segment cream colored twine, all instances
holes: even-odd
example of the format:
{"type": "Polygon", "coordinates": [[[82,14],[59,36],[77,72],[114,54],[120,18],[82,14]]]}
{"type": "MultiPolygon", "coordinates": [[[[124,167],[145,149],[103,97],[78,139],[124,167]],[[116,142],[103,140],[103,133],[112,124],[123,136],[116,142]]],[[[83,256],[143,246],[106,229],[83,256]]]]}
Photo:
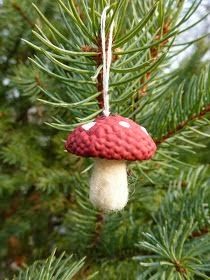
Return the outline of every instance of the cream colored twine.
{"type": "Polygon", "coordinates": [[[103,94],[104,106],[103,113],[106,117],[110,115],[109,95],[108,90],[109,92],[109,86],[110,70],[112,59],[112,43],[113,37],[114,21],[112,21],[109,32],[109,36],[107,46],[107,51],[106,48],[106,30],[105,32],[106,23],[107,11],[110,7],[108,6],[103,10],[101,18],[101,34],[102,48],[103,68],[103,94]]]}

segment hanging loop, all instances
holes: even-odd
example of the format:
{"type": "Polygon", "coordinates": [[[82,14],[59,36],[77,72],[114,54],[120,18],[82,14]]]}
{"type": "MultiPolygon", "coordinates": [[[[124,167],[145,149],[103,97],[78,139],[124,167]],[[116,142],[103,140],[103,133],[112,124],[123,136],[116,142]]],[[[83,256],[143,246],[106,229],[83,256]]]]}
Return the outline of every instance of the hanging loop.
{"type": "Polygon", "coordinates": [[[106,40],[106,30],[105,32],[106,23],[107,11],[109,8],[109,6],[105,7],[105,8],[102,13],[101,20],[101,35],[102,49],[103,69],[103,94],[104,106],[103,113],[106,117],[110,115],[109,96],[109,92],[108,94],[109,88],[110,68],[111,67],[112,57],[112,42],[113,38],[114,20],[112,23],[110,27],[108,39],[107,43],[106,40]]]}

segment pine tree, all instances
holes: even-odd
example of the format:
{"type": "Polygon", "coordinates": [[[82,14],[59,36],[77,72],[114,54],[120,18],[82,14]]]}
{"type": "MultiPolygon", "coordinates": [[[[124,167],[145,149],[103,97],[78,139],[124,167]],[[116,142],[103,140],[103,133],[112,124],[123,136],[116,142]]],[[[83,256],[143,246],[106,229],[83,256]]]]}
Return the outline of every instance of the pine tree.
{"type": "Polygon", "coordinates": [[[102,52],[100,27],[101,13],[109,3],[105,0],[94,1],[76,0],[38,1],[4,0],[0,12],[1,41],[0,58],[0,73],[2,80],[0,102],[0,159],[0,213],[1,217],[0,246],[1,271],[0,278],[11,277],[14,271],[22,269],[13,279],[155,279],[210,279],[210,256],[209,213],[210,206],[209,169],[209,153],[210,71],[209,64],[201,61],[209,46],[204,36],[179,44],[176,39],[184,32],[189,33],[201,21],[205,19],[207,15],[193,23],[189,21],[203,1],[193,0],[186,8],[184,0],[148,1],[129,0],[111,1],[106,23],[106,35],[114,20],[113,54],[110,79],[110,95],[111,111],[132,119],[146,128],[155,140],[158,150],[154,158],[145,162],[133,162],[128,165],[130,196],[129,202],[124,211],[106,214],[94,208],[88,200],[88,183],[93,160],[82,158],[64,152],[64,141],[69,133],[78,125],[91,121],[103,111],[102,89],[102,52]],[[175,69],[170,66],[180,53],[192,45],[196,46],[193,54],[175,69]],[[58,250],[45,261],[36,261],[48,257],[54,249],[58,250]]]}

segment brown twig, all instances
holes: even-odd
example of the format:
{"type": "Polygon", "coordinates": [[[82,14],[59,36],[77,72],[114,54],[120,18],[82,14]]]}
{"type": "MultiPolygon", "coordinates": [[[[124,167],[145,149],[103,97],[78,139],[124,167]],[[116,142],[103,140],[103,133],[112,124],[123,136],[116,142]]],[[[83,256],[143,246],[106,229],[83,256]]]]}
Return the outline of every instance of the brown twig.
{"type": "MultiPolygon", "coordinates": [[[[102,45],[101,40],[99,37],[97,40],[97,48],[92,48],[91,46],[87,46],[87,45],[82,46],[82,51],[87,52],[95,52],[98,54],[95,56],[91,58],[96,62],[96,66],[97,68],[101,65],[103,61],[102,56],[102,45]]],[[[96,85],[98,92],[102,93],[97,97],[97,99],[99,108],[101,109],[104,107],[103,94],[103,71],[100,71],[100,72],[97,77],[97,83],[96,85]]]]}
{"type": "MultiPolygon", "coordinates": [[[[138,94],[137,99],[138,99],[141,97],[147,95],[148,85],[147,81],[149,81],[151,77],[151,72],[149,71],[140,79],[141,84],[143,84],[138,91],[138,94]]],[[[154,61],[158,59],[159,52],[163,46],[164,47],[168,42],[168,38],[157,46],[154,46],[150,48],[150,55],[151,57],[154,61]]],[[[158,41],[163,37],[168,34],[170,30],[170,26],[169,23],[166,22],[163,27],[162,30],[159,31],[155,38],[158,41]]]]}
{"type": "MultiPolygon", "coordinates": [[[[140,79],[140,86],[137,90],[134,100],[134,112],[135,112],[138,107],[138,101],[142,98],[147,95],[149,83],[151,78],[151,71],[147,71],[140,79]]],[[[162,47],[164,47],[166,43],[167,45],[168,39],[167,39],[161,43],[157,46],[150,47],[149,51],[150,53],[150,57],[151,57],[153,61],[156,61],[158,59],[159,53],[162,47]]],[[[155,38],[158,42],[163,36],[167,35],[170,30],[170,25],[169,23],[165,23],[162,29],[160,30],[159,31],[155,38]]],[[[136,115],[136,113],[134,113],[133,118],[135,121],[136,115]]]]}
{"type": "MultiPolygon", "coordinates": [[[[100,109],[102,109],[104,107],[103,92],[103,70],[101,70],[97,78],[97,88],[98,92],[102,92],[101,93],[97,98],[100,109]]],[[[101,39],[102,38],[98,39],[98,48],[97,50],[98,56],[94,57],[94,60],[95,58],[97,68],[103,63],[102,50],[102,44],[101,39]]],[[[119,57],[118,55],[114,55],[113,53],[112,58],[112,62],[117,60],[119,57]]],[[[120,51],[121,49],[119,48],[114,51],[120,51]]],[[[107,46],[107,40],[106,42],[106,48],[107,46]]]]}
{"type": "Polygon", "coordinates": [[[198,231],[196,231],[192,232],[191,237],[194,238],[203,236],[209,233],[209,229],[207,226],[203,228],[198,231]]]}
{"type": "Polygon", "coordinates": [[[12,5],[13,7],[21,16],[28,24],[29,26],[33,28],[34,26],[34,24],[28,17],[17,3],[13,2],[12,5]]]}
{"type": "Polygon", "coordinates": [[[94,234],[93,239],[91,246],[91,248],[95,248],[99,244],[102,230],[103,228],[105,215],[104,214],[101,210],[100,213],[99,211],[96,217],[96,222],[94,234]]]}
{"type": "Polygon", "coordinates": [[[206,113],[210,112],[210,104],[208,105],[204,108],[203,109],[198,115],[195,115],[195,114],[191,116],[188,120],[181,122],[175,129],[170,131],[159,140],[155,140],[155,143],[158,145],[162,143],[174,135],[179,131],[183,129],[189,122],[200,118],[204,116],[206,113]]]}
{"type": "Polygon", "coordinates": [[[174,264],[177,272],[178,272],[184,276],[185,277],[187,273],[186,267],[185,269],[179,261],[175,261],[174,264]]]}
{"type": "MultiPolygon", "coordinates": [[[[102,42],[100,36],[97,39],[97,48],[93,48],[89,46],[86,45],[81,47],[82,51],[91,52],[97,52],[97,55],[91,58],[96,62],[96,67],[98,68],[99,66],[103,64],[102,47],[102,42]]],[[[97,97],[97,99],[99,108],[101,109],[104,107],[103,92],[103,70],[101,70],[97,77],[97,83],[96,85],[98,92],[102,93],[97,97]]],[[[112,61],[116,61],[118,58],[117,54],[112,56],[112,61]]],[[[107,46],[108,41],[106,39],[106,48],[107,46]]],[[[118,50],[120,50],[119,48],[118,50]]]]}
{"type": "MultiPolygon", "coordinates": [[[[101,109],[104,107],[103,92],[103,71],[101,70],[97,78],[97,88],[98,92],[102,93],[97,97],[97,98],[100,110],[101,109]]],[[[100,37],[97,41],[98,41],[98,51],[97,49],[98,56],[96,58],[96,64],[97,68],[103,63],[102,50],[102,42],[100,37]]]]}

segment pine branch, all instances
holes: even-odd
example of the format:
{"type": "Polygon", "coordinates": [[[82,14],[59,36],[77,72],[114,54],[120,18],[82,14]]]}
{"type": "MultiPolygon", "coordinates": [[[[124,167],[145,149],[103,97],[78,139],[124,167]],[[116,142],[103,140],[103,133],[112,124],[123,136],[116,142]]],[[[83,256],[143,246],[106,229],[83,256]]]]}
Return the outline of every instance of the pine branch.
{"type": "Polygon", "coordinates": [[[164,142],[168,139],[172,137],[178,132],[187,126],[189,123],[190,122],[194,120],[199,119],[206,115],[206,114],[210,112],[210,104],[203,108],[203,110],[198,114],[193,114],[188,120],[184,121],[177,126],[176,129],[173,130],[168,132],[168,133],[159,140],[155,140],[155,142],[158,146],[159,145],[164,142]]]}
{"type": "Polygon", "coordinates": [[[50,257],[47,260],[43,261],[37,261],[30,267],[25,270],[21,271],[18,276],[13,278],[13,280],[25,280],[31,279],[50,280],[52,279],[57,280],[68,280],[73,278],[79,271],[83,266],[84,264],[84,257],[82,260],[78,261],[73,261],[72,256],[66,258],[64,257],[65,253],[61,254],[58,258],[55,258],[55,250],[50,257]]]}
{"type": "Polygon", "coordinates": [[[153,230],[144,234],[145,241],[140,242],[140,246],[148,251],[149,255],[145,255],[135,258],[140,261],[140,265],[150,272],[151,280],[152,277],[165,275],[166,279],[179,279],[193,279],[197,276],[201,276],[201,279],[208,279],[207,274],[210,270],[207,266],[208,261],[203,257],[209,249],[209,236],[206,229],[209,225],[208,215],[209,207],[205,206],[208,199],[208,179],[207,168],[201,166],[195,170],[190,170],[188,174],[182,174],[179,180],[172,183],[165,198],[161,203],[160,208],[154,218],[155,222],[153,230]],[[183,189],[183,181],[186,183],[183,189]],[[206,174],[206,179],[204,179],[204,174],[206,174]]]}
{"type": "MultiPolygon", "coordinates": [[[[49,61],[46,64],[46,60],[37,56],[31,61],[43,71],[54,78],[59,79],[68,86],[70,93],[68,97],[62,94],[67,101],[65,103],[58,95],[57,102],[50,103],[48,100],[44,101],[47,104],[67,108],[74,108],[74,112],[80,116],[72,120],[73,125],[68,125],[62,120],[58,123],[52,123],[51,126],[62,129],[68,130],[73,128],[76,123],[84,123],[92,119],[100,113],[103,106],[103,101],[102,94],[103,90],[102,86],[103,75],[100,69],[102,65],[102,58],[100,34],[100,19],[99,15],[100,10],[104,8],[105,3],[99,5],[100,9],[97,12],[98,6],[93,0],[90,10],[88,4],[82,2],[81,8],[79,13],[72,1],[69,6],[60,0],[62,17],[68,30],[67,34],[71,33],[71,42],[67,40],[63,30],[62,32],[56,27],[51,24],[38,8],[36,8],[39,15],[53,35],[51,38],[39,28],[34,34],[39,39],[43,46],[38,46],[32,43],[25,41],[40,54],[44,54],[49,61]],[[88,117],[81,110],[77,110],[80,106],[75,107],[74,104],[78,104],[78,99],[81,101],[80,105],[86,107],[89,111],[88,117]],[[91,102],[95,99],[97,100],[100,110],[96,111],[96,102],[91,102]],[[94,34],[94,38],[87,36],[86,28],[90,35],[94,34]],[[72,85],[79,87],[75,92],[72,85]],[[81,87],[86,83],[86,91],[81,87]],[[92,81],[92,77],[96,77],[96,82],[92,81]],[[98,96],[94,97],[97,89],[98,96]],[[81,13],[83,18],[83,22],[81,22],[81,13]],[[94,20],[94,25],[90,21],[94,20]],[[88,11],[92,11],[89,15],[88,11]],[[77,68],[73,66],[77,64],[77,68]]],[[[112,7],[113,11],[112,17],[108,10],[107,23],[107,29],[114,19],[116,28],[114,35],[113,46],[113,66],[111,69],[111,74],[110,89],[110,99],[113,111],[128,116],[129,112],[123,112],[126,110],[139,110],[139,105],[136,101],[136,92],[141,91],[145,92],[158,72],[158,68],[167,60],[166,56],[178,31],[177,29],[181,24],[175,26],[175,18],[177,19],[179,13],[174,12],[173,22],[169,22],[167,15],[168,11],[164,11],[165,8],[161,0],[155,4],[152,0],[147,6],[138,2],[132,3],[126,1],[114,3],[112,7]],[[121,33],[125,25],[122,20],[122,11],[129,14],[126,25],[125,32],[121,33]],[[116,101],[125,97],[123,106],[116,101]],[[121,51],[115,48],[119,45],[123,45],[121,51]],[[130,102],[137,104],[131,108],[130,102]],[[118,100],[114,99],[115,95],[118,95],[118,100]],[[139,10],[134,8],[139,6],[139,10]]],[[[54,93],[47,92],[47,98],[54,99],[54,93]]],[[[182,23],[186,22],[183,17],[182,23]]]]}

